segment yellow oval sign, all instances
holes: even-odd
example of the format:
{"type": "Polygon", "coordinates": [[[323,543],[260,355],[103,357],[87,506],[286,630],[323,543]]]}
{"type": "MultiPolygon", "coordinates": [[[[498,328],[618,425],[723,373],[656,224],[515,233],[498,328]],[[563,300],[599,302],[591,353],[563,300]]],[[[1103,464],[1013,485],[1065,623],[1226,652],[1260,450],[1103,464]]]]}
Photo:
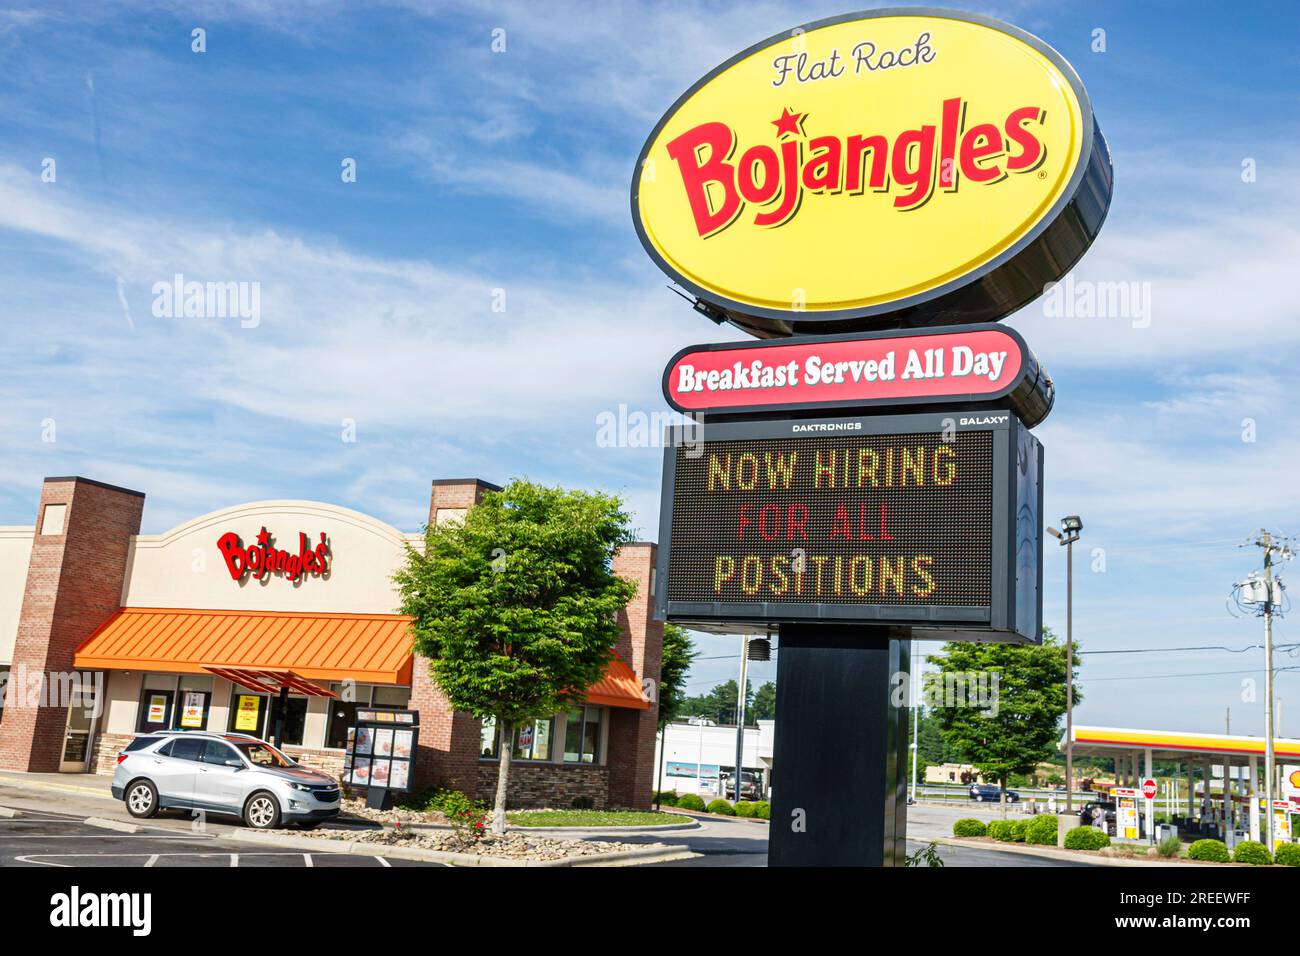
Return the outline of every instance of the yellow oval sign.
{"type": "Polygon", "coordinates": [[[810,23],[757,44],[720,66],[680,97],[655,128],[642,150],[632,184],[632,217],[644,247],[661,268],[698,298],[700,310],[764,336],[1000,319],[1033,299],[1077,262],[1100,228],[1112,195],[1109,157],[1082,84],[1070,65],[1042,41],[1005,23],[969,14],[916,8],[867,12],[810,23]]]}

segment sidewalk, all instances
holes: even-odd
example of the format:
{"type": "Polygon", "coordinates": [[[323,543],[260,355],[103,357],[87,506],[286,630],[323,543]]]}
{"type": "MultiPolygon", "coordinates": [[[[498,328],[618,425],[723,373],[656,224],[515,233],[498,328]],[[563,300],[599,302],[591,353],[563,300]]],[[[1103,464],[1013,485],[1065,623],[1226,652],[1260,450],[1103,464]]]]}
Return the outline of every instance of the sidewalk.
{"type": "Polygon", "coordinates": [[[0,770],[0,784],[37,789],[82,794],[111,799],[112,775],[61,773],[34,773],[6,770],[0,770]]]}

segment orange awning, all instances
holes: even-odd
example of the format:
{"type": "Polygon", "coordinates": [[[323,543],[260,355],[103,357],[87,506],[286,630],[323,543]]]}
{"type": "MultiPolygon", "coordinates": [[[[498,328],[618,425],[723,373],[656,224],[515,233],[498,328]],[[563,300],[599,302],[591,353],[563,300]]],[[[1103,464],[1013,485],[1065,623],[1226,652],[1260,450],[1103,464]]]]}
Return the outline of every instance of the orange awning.
{"type": "Polygon", "coordinates": [[[644,698],[640,682],[635,672],[621,658],[613,657],[603,677],[589,688],[587,694],[587,702],[591,704],[622,708],[647,709],[651,708],[651,703],[644,698]]]}
{"type": "Polygon", "coordinates": [[[307,696],[316,696],[336,698],[337,694],[318,685],[291,671],[257,668],[238,668],[214,666],[205,666],[205,670],[232,683],[256,692],[277,695],[283,691],[295,692],[307,696]]]}
{"type": "Polygon", "coordinates": [[[124,608],[116,612],[81,645],[74,654],[74,667],[86,670],[135,670],[204,674],[217,667],[286,671],[310,680],[327,681],[353,680],[361,683],[410,684],[413,656],[409,617],[398,615],[140,608],[124,608]]]}

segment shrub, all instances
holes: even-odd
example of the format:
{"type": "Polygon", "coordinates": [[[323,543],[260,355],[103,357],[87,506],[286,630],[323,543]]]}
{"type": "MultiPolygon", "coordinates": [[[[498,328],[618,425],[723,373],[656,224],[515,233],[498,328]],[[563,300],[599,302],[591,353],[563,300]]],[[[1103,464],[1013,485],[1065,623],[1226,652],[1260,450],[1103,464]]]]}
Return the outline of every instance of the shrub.
{"type": "Polygon", "coordinates": [[[1169,836],[1160,841],[1156,848],[1158,855],[1165,858],[1175,858],[1179,856],[1182,844],[1180,838],[1176,836],[1169,836]]]}
{"type": "Polygon", "coordinates": [[[677,806],[679,797],[675,791],[668,791],[666,792],[660,792],[655,795],[655,802],[662,805],[673,806],[677,806]]]}
{"type": "Polygon", "coordinates": [[[737,814],[731,803],[724,799],[718,798],[709,803],[706,809],[708,813],[730,816],[736,816],[737,814]]]}
{"type": "Polygon", "coordinates": [[[475,841],[482,837],[487,827],[488,812],[484,803],[472,799],[461,791],[444,789],[436,792],[427,800],[427,808],[441,812],[461,839],[475,841]]]}
{"type": "Polygon", "coordinates": [[[1300,845],[1294,844],[1284,844],[1277,849],[1275,856],[1274,861],[1277,865],[1291,866],[1300,866],[1300,845]]]}
{"type": "Polygon", "coordinates": [[[999,842],[1016,842],[1014,822],[1007,820],[996,820],[989,823],[987,829],[988,836],[999,842]]]}
{"type": "Polygon", "coordinates": [[[1192,843],[1187,854],[1190,859],[1199,861],[1225,863],[1231,860],[1226,846],[1222,841],[1211,839],[1201,839],[1192,843]]]}
{"type": "Polygon", "coordinates": [[[982,837],[987,835],[988,828],[983,821],[972,818],[964,818],[956,821],[953,825],[953,832],[955,837],[982,837]]]}
{"type": "Polygon", "coordinates": [[[705,811],[705,804],[701,797],[692,793],[687,793],[677,798],[676,807],[679,809],[701,812],[705,811]]]}
{"type": "Polygon", "coordinates": [[[755,808],[755,816],[760,819],[766,820],[770,820],[770,803],[766,801],[758,801],[753,804],[755,808]]]}
{"type": "Polygon", "coordinates": [[[755,816],[755,806],[753,802],[741,800],[734,804],[734,811],[736,816],[741,817],[751,818],[755,816]]]}
{"type": "Polygon", "coordinates": [[[1023,819],[1011,820],[1011,827],[1012,841],[1017,842],[1024,843],[1026,839],[1026,834],[1028,821],[1023,819]]]}
{"type": "Polygon", "coordinates": [[[1026,824],[1024,837],[1024,841],[1028,844],[1056,846],[1058,838],[1058,818],[1053,814],[1041,814],[1034,817],[1026,824]]]}
{"type": "Polygon", "coordinates": [[[1267,848],[1262,843],[1247,840],[1237,844],[1233,853],[1233,862],[1255,865],[1272,865],[1273,859],[1267,848]]]}
{"type": "Polygon", "coordinates": [[[1064,845],[1066,849],[1087,850],[1100,850],[1110,845],[1110,837],[1097,828],[1085,826],[1080,826],[1072,829],[1065,834],[1064,845]]]}

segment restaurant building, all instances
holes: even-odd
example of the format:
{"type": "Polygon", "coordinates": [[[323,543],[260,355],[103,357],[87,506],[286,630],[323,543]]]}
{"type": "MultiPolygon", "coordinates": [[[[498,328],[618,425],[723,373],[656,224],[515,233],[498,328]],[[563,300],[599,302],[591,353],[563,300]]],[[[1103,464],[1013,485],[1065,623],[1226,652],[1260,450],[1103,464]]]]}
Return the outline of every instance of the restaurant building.
{"type": "MultiPolygon", "coordinates": [[[[422,551],[425,539],[344,507],[312,501],[260,501],[216,510],[157,535],[139,534],[146,495],[81,477],[46,478],[32,526],[0,526],[0,673],[5,691],[0,712],[0,768],[34,772],[111,773],[117,753],[137,734],[164,729],[236,731],[268,737],[281,728],[285,750],[303,763],[340,775],[348,729],[358,708],[410,708],[420,713],[413,790],[440,785],[491,800],[495,790],[499,736],[494,725],[453,709],[429,677],[428,662],[413,652],[409,618],[400,615],[393,577],[409,547],[422,551]]],[[[518,728],[512,746],[510,807],[649,807],[658,709],[643,688],[658,685],[663,626],[651,619],[656,546],[638,542],[623,547],[614,557],[614,572],[637,583],[637,593],[623,612],[616,654],[602,679],[587,690],[584,704],[518,728]]],[[[496,486],[474,478],[433,481],[428,522],[456,521],[496,486]]]]}

